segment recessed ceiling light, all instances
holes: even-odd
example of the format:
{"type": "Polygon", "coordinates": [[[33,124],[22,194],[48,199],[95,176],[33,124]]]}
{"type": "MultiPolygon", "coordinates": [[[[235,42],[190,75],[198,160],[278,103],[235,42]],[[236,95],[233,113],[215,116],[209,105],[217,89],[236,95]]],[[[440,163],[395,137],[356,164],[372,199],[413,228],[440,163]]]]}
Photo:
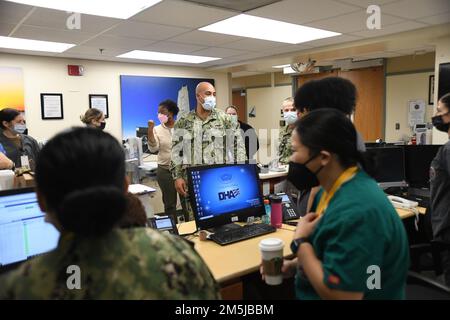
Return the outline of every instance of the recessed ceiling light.
{"type": "Polygon", "coordinates": [[[0,36],[0,48],[4,48],[24,50],[38,51],[49,52],[55,52],[59,53],[63,52],[72,47],[76,45],[74,44],[64,43],[45,41],[26,39],[9,37],[0,36]]]}
{"type": "Polygon", "coordinates": [[[286,67],[290,67],[290,64],[286,64],[284,65],[280,65],[272,66],[272,68],[281,69],[286,67]]]}
{"type": "Polygon", "coordinates": [[[28,5],[72,12],[102,16],[123,19],[127,19],[143,10],[156,4],[163,0],[128,0],[124,1],[98,0],[6,0],[8,1],[28,5]]]}
{"type": "Polygon", "coordinates": [[[296,44],[319,39],[340,35],[340,33],[333,32],[325,30],[269,19],[243,14],[235,16],[201,28],[198,30],[238,36],[273,41],[285,43],[296,44]]]}
{"type": "Polygon", "coordinates": [[[185,63],[192,63],[196,64],[222,59],[220,58],[202,56],[188,55],[168,53],[150,51],[134,50],[117,56],[119,58],[126,58],[147,60],[158,61],[176,62],[185,63]]]}

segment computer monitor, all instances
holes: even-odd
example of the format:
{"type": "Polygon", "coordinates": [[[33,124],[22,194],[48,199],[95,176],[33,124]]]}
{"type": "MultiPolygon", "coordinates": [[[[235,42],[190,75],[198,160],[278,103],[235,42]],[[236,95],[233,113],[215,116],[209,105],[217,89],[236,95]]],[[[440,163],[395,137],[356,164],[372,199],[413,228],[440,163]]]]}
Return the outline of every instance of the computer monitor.
{"type": "Polygon", "coordinates": [[[135,159],[138,161],[138,165],[143,165],[143,155],[142,138],[134,137],[130,137],[127,139],[126,146],[126,159],[128,160],[135,159]]]}
{"type": "Polygon", "coordinates": [[[239,221],[247,221],[247,218],[260,216],[264,214],[264,206],[261,193],[257,169],[255,164],[237,164],[233,165],[216,165],[191,167],[187,169],[188,177],[188,185],[191,204],[198,229],[203,229],[214,228],[231,223],[239,221]]]}
{"type": "Polygon", "coordinates": [[[44,218],[45,214],[41,211],[38,205],[36,194],[32,188],[24,188],[22,189],[0,191],[0,270],[2,271],[14,267],[19,263],[38,255],[48,252],[56,248],[59,238],[59,233],[52,224],[45,222],[44,218]]]}
{"type": "Polygon", "coordinates": [[[404,146],[405,150],[405,162],[406,180],[410,187],[419,188],[429,188],[429,178],[430,166],[432,161],[435,157],[439,149],[443,145],[407,145],[409,146],[404,146]]]}
{"type": "Polygon", "coordinates": [[[367,148],[367,153],[371,154],[374,164],[374,177],[381,188],[398,187],[406,187],[407,185],[405,174],[405,157],[404,148],[400,146],[389,146],[383,147],[367,148]]]}

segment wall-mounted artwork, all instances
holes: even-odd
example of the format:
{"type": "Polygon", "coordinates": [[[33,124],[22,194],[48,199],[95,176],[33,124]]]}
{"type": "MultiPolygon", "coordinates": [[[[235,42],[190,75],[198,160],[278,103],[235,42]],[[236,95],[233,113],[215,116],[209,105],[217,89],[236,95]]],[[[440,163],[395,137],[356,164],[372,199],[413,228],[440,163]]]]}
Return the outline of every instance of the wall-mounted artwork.
{"type": "Polygon", "coordinates": [[[198,83],[205,81],[215,84],[213,79],[184,78],[159,77],[143,76],[132,76],[120,75],[121,87],[121,102],[122,124],[122,135],[124,139],[136,136],[136,128],[141,127],[147,127],[148,120],[152,119],[158,125],[157,112],[159,103],[166,99],[170,99],[177,102],[180,112],[178,116],[184,113],[188,112],[196,107],[196,102],[195,89],[198,83]]]}
{"type": "Polygon", "coordinates": [[[11,67],[4,67],[0,66],[0,110],[6,108],[13,108],[23,112],[25,111],[24,94],[24,83],[23,72],[21,68],[11,67]]]}

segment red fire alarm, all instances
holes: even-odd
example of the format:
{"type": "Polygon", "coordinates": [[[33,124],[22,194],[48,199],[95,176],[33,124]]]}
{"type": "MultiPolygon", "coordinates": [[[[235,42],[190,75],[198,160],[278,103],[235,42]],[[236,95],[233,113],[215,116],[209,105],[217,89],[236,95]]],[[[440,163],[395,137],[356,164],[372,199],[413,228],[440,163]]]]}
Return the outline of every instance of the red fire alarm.
{"type": "Polygon", "coordinates": [[[84,69],[83,66],[79,65],[68,65],[68,74],[71,76],[82,76],[83,74],[84,69]]]}

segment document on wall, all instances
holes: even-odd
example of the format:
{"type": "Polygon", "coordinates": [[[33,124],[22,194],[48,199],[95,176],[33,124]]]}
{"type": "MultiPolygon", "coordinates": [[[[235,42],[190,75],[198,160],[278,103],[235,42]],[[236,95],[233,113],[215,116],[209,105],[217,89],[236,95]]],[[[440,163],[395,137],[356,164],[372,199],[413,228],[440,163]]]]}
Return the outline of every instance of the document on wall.
{"type": "Polygon", "coordinates": [[[91,100],[91,107],[100,110],[105,116],[108,115],[107,102],[107,98],[105,97],[92,97],[91,100]]]}
{"type": "Polygon", "coordinates": [[[417,124],[423,124],[425,120],[425,101],[423,100],[410,100],[408,103],[408,120],[410,127],[414,127],[417,124]]]}
{"type": "Polygon", "coordinates": [[[61,118],[62,116],[62,105],[61,96],[57,95],[44,95],[43,98],[43,109],[44,117],[47,118],[61,118]]]}

